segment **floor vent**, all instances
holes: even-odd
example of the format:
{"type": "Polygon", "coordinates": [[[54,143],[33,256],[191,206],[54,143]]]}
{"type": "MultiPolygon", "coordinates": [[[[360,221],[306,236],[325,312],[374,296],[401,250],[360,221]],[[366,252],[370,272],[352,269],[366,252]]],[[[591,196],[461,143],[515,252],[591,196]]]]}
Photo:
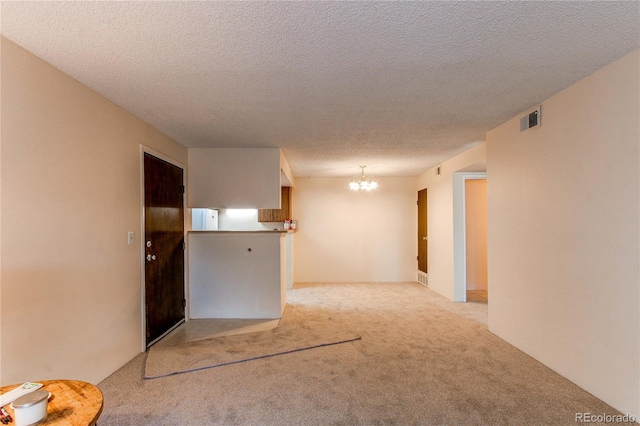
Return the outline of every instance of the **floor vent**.
{"type": "Polygon", "coordinates": [[[418,271],[417,274],[417,278],[419,283],[423,285],[428,287],[428,275],[420,271],[418,271]]]}

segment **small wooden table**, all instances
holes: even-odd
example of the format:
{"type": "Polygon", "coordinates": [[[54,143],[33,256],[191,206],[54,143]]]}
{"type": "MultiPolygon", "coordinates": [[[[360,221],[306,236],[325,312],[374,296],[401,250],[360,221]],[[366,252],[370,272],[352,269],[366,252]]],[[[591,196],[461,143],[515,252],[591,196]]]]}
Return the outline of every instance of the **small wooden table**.
{"type": "MultiPolygon", "coordinates": [[[[94,425],[97,421],[102,412],[103,406],[103,396],[101,391],[95,386],[87,382],[72,380],[48,380],[35,382],[44,384],[41,389],[49,391],[52,395],[49,400],[47,410],[47,416],[45,420],[41,425],[94,425]]],[[[21,385],[22,384],[13,384],[15,385],[4,386],[0,388],[0,394],[7,392],[21,385]]],[[[15,421],[14,411],[8,404],[5,408],[15,421]]]]}

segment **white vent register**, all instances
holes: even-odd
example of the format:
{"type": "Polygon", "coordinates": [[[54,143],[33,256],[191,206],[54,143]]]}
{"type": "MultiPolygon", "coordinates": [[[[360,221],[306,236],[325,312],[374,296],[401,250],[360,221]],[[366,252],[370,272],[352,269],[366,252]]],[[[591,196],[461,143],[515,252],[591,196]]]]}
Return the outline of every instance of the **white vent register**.
{"type": "Polygon", "coordinates": [[[522,132],[529,129],[533,128],[540,127],[541,123],[541,106],[537,106],[536,108],[524,116],[520,118],[520,131],[522,132]]]}

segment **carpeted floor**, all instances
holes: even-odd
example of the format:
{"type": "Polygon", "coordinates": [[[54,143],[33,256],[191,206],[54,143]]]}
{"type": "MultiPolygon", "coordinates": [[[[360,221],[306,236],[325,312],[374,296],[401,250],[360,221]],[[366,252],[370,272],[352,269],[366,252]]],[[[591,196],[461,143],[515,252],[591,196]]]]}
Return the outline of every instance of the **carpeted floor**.
{"type": "Polygon", "coordinates": [[[317,315],[310,309],[300,306],[287,305],[281,321],[273,329],[210,338],[185,341],[175,338],[183,328],[188,327],[190,322],[183,325],[149,350],[145,362],[144,379],[154,379],[179,374],[193,373],[200,370],[220,367],[243,362],[254,361],[269,357],[287,355],[294,352],[350,342],[361,338],[325,315],[317,315]]]}
{"type": "Polygon", "coordinates": [[[288,292],[288,303],[309,318],[328,318],[340,328],[361,336],[361,340],[151,380],[143,379],[146,354],[141,354],[100,384],[106,401],[99,425],[460,425],[574,425],[576,413],[619,414],[615,410],[489,332],[486,325],[486,303],[455,304],[416,283],[364,283],[359,284],[298,284],[288,292]]]}

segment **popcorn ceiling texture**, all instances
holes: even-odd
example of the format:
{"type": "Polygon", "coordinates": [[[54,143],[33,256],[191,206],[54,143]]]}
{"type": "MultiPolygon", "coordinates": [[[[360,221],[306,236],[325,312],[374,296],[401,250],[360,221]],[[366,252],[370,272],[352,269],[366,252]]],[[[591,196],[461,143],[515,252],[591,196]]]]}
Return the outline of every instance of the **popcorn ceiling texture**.
{"type": "Polygon", "coordinates": [[[10,2],[2,1],[1,34],[19,44],[188,147],[282,147],[295,176],[352,176],[366,163],[368,173],[376,175],[414,176],[481,141],[486,132],[640,46],[640,2],[10,2]]]}

